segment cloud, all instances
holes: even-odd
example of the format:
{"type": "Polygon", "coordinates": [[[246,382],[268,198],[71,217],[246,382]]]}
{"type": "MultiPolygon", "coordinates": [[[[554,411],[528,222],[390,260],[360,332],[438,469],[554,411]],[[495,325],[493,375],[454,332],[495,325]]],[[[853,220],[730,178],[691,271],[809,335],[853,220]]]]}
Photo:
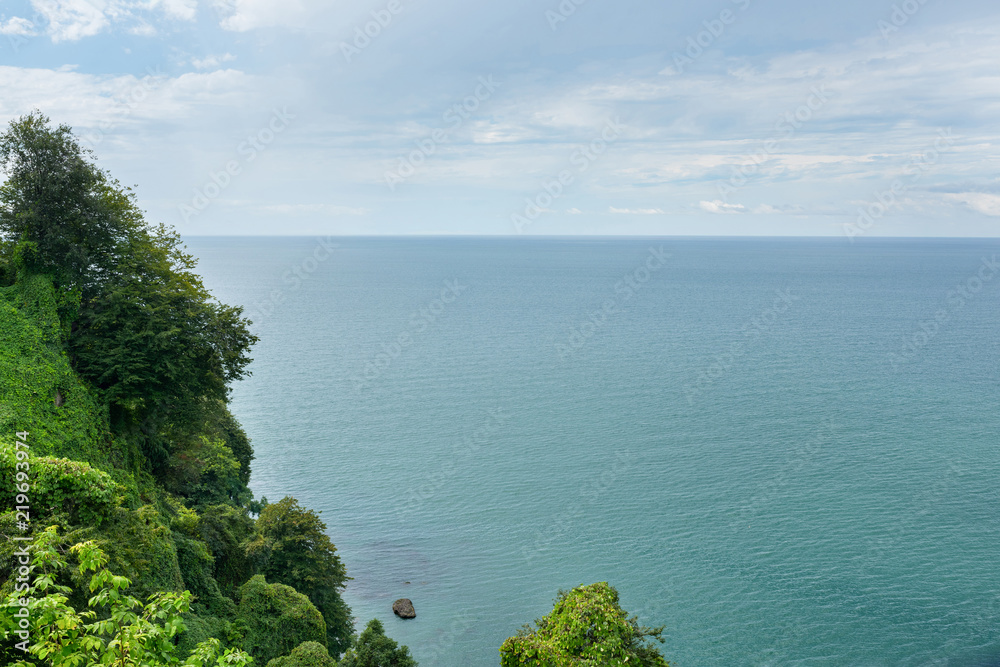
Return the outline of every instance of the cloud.
{"type": "Polygon", "coordinates": [[[1000,217],[1000,195],[981,193],[958,193],[956,194],[947,194],[946,198],[964,203],[971,209],[988,216],[1000,217]]]}
{"type": "Polygon", "coordinates": [[[168,17],[176,20],[191,21],[196,20],[197,0],[162,0],[158,4],[162,7],[164,14],[168,17]]]}
{"type": "Polygon", "coordinates": [[[19,17],[13,17],[6,22],[0,21],[0,35],[35,36],[34,26],[32,22],[26,19],[19,17]]]}
{"type": "Polygon", "coordinates": [[[358,216],[364,216],[371,212],[366,208],[327,204],[271,204],[269,205],[254,205],[250,207],[253,213],[264,215],[299,216],[313,214],[321,214],[337,216],[347,215],[358,216]]]}
{"type": "Polygon", "coordinates": [[[110,24],[105,12],[86,0],[32,0],[33,7],[40,15],[44,16],[48,24],[47,32],[54,43],[65,41],[74,41],[98,34],[110,24]]]}
{"type": "Polygon", "coordinates": [[[213,69],[217,68],[224,63],[236,60],[235,56],[227,52],[227,53],[220,55],[209,55],[202,59],[192,58],[191,63],[196,69],[213,69]]]}
{"type": "Polygon", "coordinates": [[[623,208],[609,207],[609,212],[613,214],[644,215],[653,215],[664,214],[664,210],[657,208],[623,208]]]}
{"type": "Polygon", "coordinates": [[[703,211],[714,214],[741,213],[747,212],[745,206],[738,204],[730,204],[726,203],[721,200],[714,200],[712,201],[700,201],[699,206],[703,211]]]}
{"type": "Polygon", "coordinates": [[[310,26],[310,19],[314,17],[322,7],[323,3],[307,0],[287,0],[283,2],[275,2],[271,0],[215,0],[215,6],[219,12],[229,12],[219,23],[224,30],[239,32],[244,32],[260,28],[279,27],[304,29],[310,26]]]}
{"type": "Polygon", "coordinates": [[[38,15],[44,17],[48,25],[46,31],[54,43],[65,41],[76,41],[99,34],[115,24],[123,24],[130,35],[153,36],[158,32],[152,23],[153,11],[158,9],[167,18],[173,20],[193,21],[196,17],[197,0],[30,0],[38,15]]]}

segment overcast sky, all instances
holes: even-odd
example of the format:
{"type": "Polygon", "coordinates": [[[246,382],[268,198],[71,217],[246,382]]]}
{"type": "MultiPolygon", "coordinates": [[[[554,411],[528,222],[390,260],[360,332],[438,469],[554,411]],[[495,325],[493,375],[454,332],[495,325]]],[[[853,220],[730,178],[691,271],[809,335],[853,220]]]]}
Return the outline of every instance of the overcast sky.
{"type": "Polygon", "coordinates": [[[724,234],[997,236],[1000,213],[1000,7],[995,0],[838,0],[719,0],[691,2],[636,0],[117,0],[3,0],[0,4],[0,122],[36,109],[73,127],[107,170],[137,190],[151,221],[172,224],[185,234],[724,234]]]}

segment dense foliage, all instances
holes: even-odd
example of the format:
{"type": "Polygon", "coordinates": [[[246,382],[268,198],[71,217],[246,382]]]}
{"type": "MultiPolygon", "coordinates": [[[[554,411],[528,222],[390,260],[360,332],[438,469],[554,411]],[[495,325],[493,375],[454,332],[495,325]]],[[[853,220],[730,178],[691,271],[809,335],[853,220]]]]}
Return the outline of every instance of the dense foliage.
{"type": "MultiPolygon", "coordinates": [[[[133,193],[97,167],[67,126],[54,127],[38,112],[15,120],[0,137],[0,165],[7,179],[0,187],[0,476],[0,600],[15,594],[23,543],[10,538],[35,537],[43,560],[33,565],[32,654],[25,654],[8,631],[0,641],[0,664],[64,665],[117,664],[179,664],[176,655],[188,656],[186,665],[237,664],[259,655],[258,665],[298,650],[297,658],[335,660],[352,641],[352,618],[340,595],[348,578],[318,516],[288,498],[255,521],[267,501],[256,502],[247,487],[253,453],[249,440],[228,409],[230,383],[246,375],[253,337],[240,309],[217,303],[204,287],[174,231],[146,224],[133,193]],[[20,525],[14,507],[22,503],[6,480],[30,475],[31,528],[20,525]],[[27,448],[14,449],[14,431],[27,433],[27,448]],[[63,559],[73,552],[81,567],[69,568],[63,559]],[[39,534],[36,527],[59,526],[39,534]]],[[[0,628],[15,629],[18,605],[0,604],[0,628]]]]}
{"type": "Polygon", "coordinates": [[[282,584],[268,583],[262,575],[254,575],[239,591],[240,602],[237,616],[245,629],[244,648],[263,665],[274,658],[288,653],[302,642],[311,641],[326,645],[326,626],[322,616],[308,598],[291,587],[282,584]]]}
{"type": "MultiPolygon", "coordinates": [[[[255,501],[247,487],[253,452],[248,438],[227,408],[231,383],[246,375],[253,337],[240,309],[215,302],[194,271],[195,265],[172,230],[146,224],[132,192],[97,167],[66,126],[53,127],[41,113],[15,120],[0,138],[0,165],[8,177],[0,188],[0,476],[0,664],[66,667],[112,664],[124,667],[247,665],[282,667],[416,667],[408,648],[387,637],[378,619],[354,637],[351,613],[341,596],[349,577],[318,513],[300,506],[293,497],[271,504],[255,501]],[[20,525],[15,510],[22,502],[6,480],[30,476],[31,527],[20,525]],[[31,566],[24,565],[23,543],[12,537],[33,539],[31,566]],[[18,647],[23,621],[31,643],[18,647]],[[16,448],[14,432],[28,435],[16,448]]],[[[620,609],[616,590],[602,583],[561,594],[552,613],[503,644],[502,665],[667,665],[649,639],[660,639],[660,630],[641,627],[620,609]]]]}
{"type": "Polygon", "coordinates": [[[517,635],[506,640],[500,650],[502,667],[576,667],[612,665],[635,665],[639,667],[664,667],[668,664],[650,640],[655,639],[662,643],[662,628],[641,627],[635,617],[630,618],[620,606],[618,592],[604,581],[590,585],[578,587],[568,592],[560,591],[551,614],[535,621],[535,629],[527,626],[517,635]]]}
{"type": "Polygon", "coordinates": [[[294,498],[287,497],[277,503],[265,505],[256,522],[257,536],[247,547],[248,556],[257,563],[257,569],[273,581],[289,585],[308,596],[322,614],[327,625],[327,645],[334,654],[339,655],[350,645],[352,630],[350,611],[339,595],[348,579],[345,568],[337,555],[336,550],[326,533],[326,527],[316,512],[301,507],[294,498]]]}
{"type": "Polygon", "coordinates": [[[395,641],[385,635],[384,628],[379,620],[373,618],[361,634],[353,648],[349,650],[340,663],[341,667],[416,667],[417,663],[410,655],[408,647],[404,646],[399,647],[395,641]]]}
{"type": "MultiPolygon", "coordinates": [[[[87,611],[80,612],[68,604],[72,588],[58,583],[58,575],[68,568],[67,562],[57,549],[59,537],[54,526],[36,536],[30,549],[33,583],[22,590],[11,592],[3,602],[5,613],[0,616],[0,637],[20,639],[28,655],[53,667],[106,664],[118,667],[164,667],[177,664],[174,638],[186,628],[181,616],[190,606],[191,593],[160,592],[154,595],[144,604],[126,593],[131,581],[104,568],[108,560],[99,548],[90,542],[75,544],[70,551],[79,558],[77,573],[82,576],[92,573],[88,582],[90,597],[87,611]]],[[[220,657],[218,640],[209,640],[198,645],[184,663],[183,667],[203,667],[210,664],[244,667],[252,662],[249,656],[238,649],[228,649],[220,657]]],[[[23,660],[14,663],[13,667],[28,667],[33,663],[23,660]]]]}
{"type": "Polygon", "coordinates": [[[326,647],[316,642],[303,642],[288,655],[276,658],[268,662],[266,667],[336,667],[337,663],[330,657],[326,647]]]}

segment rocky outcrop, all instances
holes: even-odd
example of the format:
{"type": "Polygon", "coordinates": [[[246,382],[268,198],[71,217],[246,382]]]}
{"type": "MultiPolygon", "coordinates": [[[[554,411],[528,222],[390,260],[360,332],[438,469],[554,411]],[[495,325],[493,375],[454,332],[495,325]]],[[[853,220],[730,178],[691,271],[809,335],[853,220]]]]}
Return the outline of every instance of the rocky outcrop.
{"type": "Polygon", "coordinates": [[[395,601],[392,606],[392,609],[395,615],[405,619],[415,618],[416,614],[413,606],[411,600],[404,598],[395,601]]]}

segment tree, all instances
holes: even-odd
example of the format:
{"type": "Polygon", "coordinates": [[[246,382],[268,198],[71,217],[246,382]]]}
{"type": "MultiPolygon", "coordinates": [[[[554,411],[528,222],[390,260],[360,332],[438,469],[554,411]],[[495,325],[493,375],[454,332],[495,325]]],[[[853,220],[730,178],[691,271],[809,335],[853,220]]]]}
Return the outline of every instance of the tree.
{"type": "Polygon", "coordinates": [[[316,642],[304,642],[291,651],[289,655],[276,658],[268,662],[266,667],[337,667],[337,662],[330,657],[326,647],[316,642]]]}
{"type": "MultiPolygon", "coordinates": [[[[248,375],[249,350],[256,341],[241,308],[216,303],[193,270],[197,261],[184,251],[179,235],[168,227],[147,224],[133,192],[96,166],[89,151],[81,147],[68,126],[51,127],[49,119],[38,111],[12,122],[0,138],[0,165],[8,177],[0,189],[0,257],[15,274],[45,274],[53,279],[71,361],[76,371],[98,389],[111,407],[111,427],[141,443],[153,469],[161,473],[174,442],[203,431],[207,423],[220,423],[220,405],[228,401],[230,383],[248,375]]],[[[241,442],[233,442],[243,478],[248,476],[250,456],[241,442]]]]}
{"type": "Polygon", "coordinates": [[[407,646],[399,647],[395,641],[385,635],[384,628],[381,622],[377,619],[372,619],[358,639],[354,647],[347,652],[340,663],[340,667],[417,667],[417,663],[411,656],[407,646]]]}
{"type": "Polygon", "coordinates": [[[654,628],[640,626],[636,617],[629,618],[619,605],[618,591],[604,581],[590,585],[578,587],[568,592],[560,591],[552,612],[547,616],[535,621],[536,629],[526,625],[516,636],[508,638],[501,647],[501,667],[555,667],[619,665],[635,665],[639,667],[667,667],[667,662],[650,640],[654,639],[663,644],[662,627],[654,628]]]}
{"type": "Polygon", "coordinates": [[[79,315],[73,325],[69,348],[76,370],[100,389],[117,410],[117,419],[153,431],[169,420],[180,434],[197,430],[217,407],[212,402],[228,400],[230,383],[248,374],[249,350],[258,338],[248,332],[249,322],[242,318],[242,308],[215,303],[193,270],[197,261],[183,251],[178,234],[162,226],[133,236],[129,241],[129,247],[100,292],[81,304],[79,315]]]}
{"type": "Polygon", "coordinates": [[[90,153],[79,145],[68,126],[50,127],[48,117],[36,111],[11,123],[7,131],[0,136],[0,166],[8,176],[0,191],[0,253],[9,260],[17,251],[24,268],[53,276],[60,288],[88,296],[113,268],[121,241],[138,222],[128,216],[132,211],[117,206],[123,196],[119,184],[89,162],[90,153]]]}
{"type": "Polygon", "coordinates": [[[326,626],[322,616],[306,596],[287,585],[267,582],[262,575],[254,575],[239,591],[238,623],[245,629],[243,647],[262,664],[291,651],[302,642],[310,641],[322,644],[326,641],[326,626]]]}
{"type": "Polygon", "coordinates": [[[257,534],[247,547],[247,555],[257,566],[257,570],[270,580],[291,586],[308,597],[322,613],[327,624],[328,644],[331,655],[338,656],[349,646],[353,629],[349,609],[340,594],[349,579],[346,570],[326,532],[326,525],[315,511],[302,508],[294,498],[286,497],[279,502],[266,505],[261,511],[256,523],[257,534]]]}
{"type": "MultiPolygon", "coordinates": [[[[77,543],[69,550],[79,558],[78,575],[89,574],[90,610],[79,612],[68,604],[69,587],[57,584],[57,577],[68,565],[57,548],[59,538],[54,525],[38,535],[31,546],[31,563],[24,589],[11,592],[0,606],[0,639],[5,641],[21,639],[14,648],[33,657],[40,664],[56,667],[74,667],[99,664],[117,667],[163,667],[176,664],[174,639],[186,629],[181,616],[190,609],[191,594],[186,591],[180,593],[162,592],[152,595],[145,604],[125,593],[131,583],[127,578],[114,575],[104,568],[108,557],[92,542],[77,543]],[[107,609],[99,621],[96,609],[107,609]]],[[[220,642],[213,639],[200,643],[182,667],[205,667],[209,665],[247,667],[253,658],[238,649],[228,649],[219,656],[220,642]]],[[[21,660],[11,667],[32,667],[31,663],[21,660]]]]}

